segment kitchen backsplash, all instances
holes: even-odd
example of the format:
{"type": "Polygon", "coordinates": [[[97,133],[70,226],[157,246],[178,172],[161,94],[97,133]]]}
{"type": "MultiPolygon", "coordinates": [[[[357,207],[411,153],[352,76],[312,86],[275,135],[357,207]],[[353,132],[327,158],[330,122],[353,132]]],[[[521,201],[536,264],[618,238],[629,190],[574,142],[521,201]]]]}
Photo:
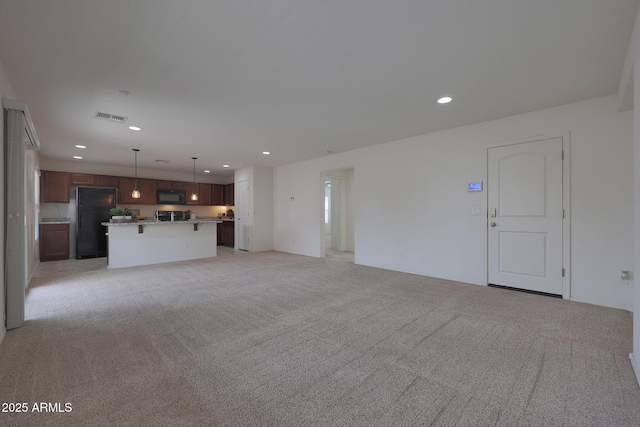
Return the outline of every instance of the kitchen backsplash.
{"type": "MultiPolygon", "coordinates": [[[[142,205],[118,204],[117,207],[124,207],[130,209],[136,209],[140,211],[140,215],[153,218],[156,210],[163,210],[190,211],[198,217],[218,217],[220,214],[226,217],[227,209],[236,209],[232,206],[205,206],[183,205],[142,205]]],[[[71,218],[75,223],[76,213],[75,199],[67,203],[42,203],[40,206],[40,218],[56,218],[60,217],[71,218]]]]}

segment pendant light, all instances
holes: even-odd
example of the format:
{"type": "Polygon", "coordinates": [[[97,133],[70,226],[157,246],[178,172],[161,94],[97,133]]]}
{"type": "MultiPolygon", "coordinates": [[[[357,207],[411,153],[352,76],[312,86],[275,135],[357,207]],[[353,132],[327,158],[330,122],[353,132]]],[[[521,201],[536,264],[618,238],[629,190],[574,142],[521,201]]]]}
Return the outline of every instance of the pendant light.
{"type": "Polygon", "coordinates": [[[134,151],[135,161],[135,175],[134,188],[131,195],[133,199],[139,199],[141,198],[141,194],[138,188],[137,183],[137,153],[141,150],[137,149],[131,149],[134,151]]]}
{"type": "Polygon", "coordinates": [[[198,201],[197,187],[195,177],[195,162],[197,158],[198,157],[192,157],[193,161],[193,191],[190,198],[191,201],[198,201]]]}

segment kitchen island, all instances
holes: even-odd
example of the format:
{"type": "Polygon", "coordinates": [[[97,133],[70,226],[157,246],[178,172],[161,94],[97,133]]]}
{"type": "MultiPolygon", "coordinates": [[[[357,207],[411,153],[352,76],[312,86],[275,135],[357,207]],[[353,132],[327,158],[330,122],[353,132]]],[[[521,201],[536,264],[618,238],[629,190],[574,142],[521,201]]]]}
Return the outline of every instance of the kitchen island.
{"type": "Polygon", "coordinates": [[[217,225],[223,221],[211,219],[196,219],[185,221],[161,221],[149,220],[130,222],[104,222],[100,224],[107,227],[108,245],[108,268],[118,268],[188,260],[213,257],[217,257],[217,225]]]}

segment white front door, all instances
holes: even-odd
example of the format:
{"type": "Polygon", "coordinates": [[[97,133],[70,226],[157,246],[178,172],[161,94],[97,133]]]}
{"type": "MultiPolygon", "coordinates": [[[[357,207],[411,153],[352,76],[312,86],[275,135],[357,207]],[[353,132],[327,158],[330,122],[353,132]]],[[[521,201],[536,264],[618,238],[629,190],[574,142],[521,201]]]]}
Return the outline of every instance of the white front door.
{"type": "Polygon", "coordinates": [[[488,282],[492,284],[554,294],[563,295],[563,179],[562,138],[549,139],[488,149],[488,282]]]}

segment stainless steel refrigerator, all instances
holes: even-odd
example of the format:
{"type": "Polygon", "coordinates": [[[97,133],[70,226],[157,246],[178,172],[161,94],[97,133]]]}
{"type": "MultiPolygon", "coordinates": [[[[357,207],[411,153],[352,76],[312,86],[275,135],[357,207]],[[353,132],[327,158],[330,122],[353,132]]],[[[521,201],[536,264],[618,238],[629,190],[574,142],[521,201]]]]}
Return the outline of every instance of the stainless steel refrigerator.
{"type": "Polygon", "coordinates": [[[100,223],[110,221],[109,209],[116,207],[117,194],[116,189],[110,188],[84,187],[77,187],[76,194],[77,217],[76,234],[76,257],[77,259],[107,256],[107,238],[106,234],[107,228],[100,223]]]}

